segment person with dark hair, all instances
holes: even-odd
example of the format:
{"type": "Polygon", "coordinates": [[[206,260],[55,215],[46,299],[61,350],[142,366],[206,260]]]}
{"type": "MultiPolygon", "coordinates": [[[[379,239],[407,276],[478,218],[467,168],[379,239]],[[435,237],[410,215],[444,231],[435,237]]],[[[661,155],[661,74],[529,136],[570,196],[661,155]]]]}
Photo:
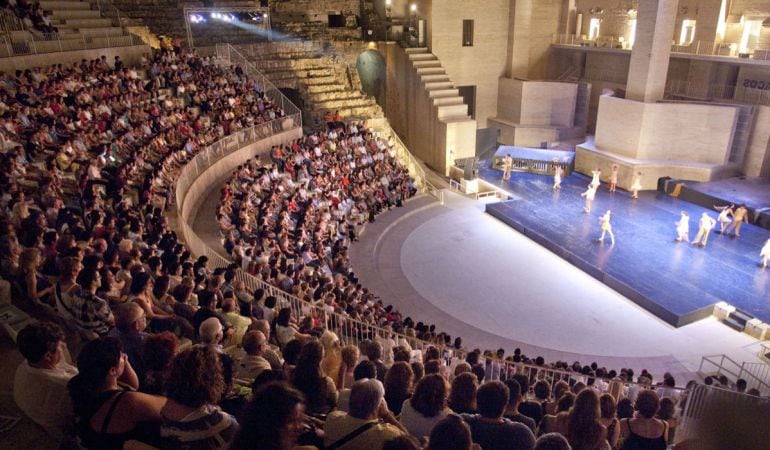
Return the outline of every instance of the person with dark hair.
{"type": "MultiPolygon", "coordinates": [[[[354,367],[353,374],[353,382],[364,379],[376,379],[376,368],[372,362],[368,360],[363,360],[354,367]]],[[[347,412],[349,409],[349,401],[351,390],[351,388],[346,388],[339,391],[338,410],[347,412]]]]}
{"type": "Polygon", "coordinates": [[[300,333],[292,318],[292,312],[290,308],[282,308],[278,314],[274,328],[275,332],[276,340],[280,348],[283,349],[287,343],[296,339],[304,342],[306,340],[311,338],[311,335],[300,333]]]}
{"type": "Polygon", "coordinates": [[[467,413],[472,414],[476,413],[476,397],[478,385],[478,379],[473,373],[467,372],[459,375],[452,381],[448,405],[454,412],[460,414],[467,413]]]}
{"type": "Polygon", "coordinates": [[[534,433],[536,432],[536,423],[529,417],[519,413],[518,408],[522,398],[520,385],[515,379],[509,378],[504,381],[504,383],[509,389],[510,398],[504,415],[505,418],[512,421],[524,424],[534,433]]]}
{"type": "Polygon", "coordinates": [[[428,445],[425,450],[481,450],[480,445],[472,443],[471,430],[467,423],[458,414],[450,413],[433,427],[430,436],[428,445]]]}
{"type": "Polygon", "coordinates": [[[133,302],[127,302],[116,306],[116,327],[109,332],[108,336],[117,338],[121,343],[123,350],[128,356],[129,361],[141,378],[144,372],[144,363],[142,355],[144,340],[150,335],[145,332],[147,325],[147,321],[145,313],[139,305],[133,302]]]}
{"type": "Polygon", "coordinates": [[[72,422],[72,407],[66,387],[69,380],[79,372],[71,365],[63,331],[58,325],[48,322],[37,322],[26,326],[17,335],[16,345],[25,359],[17,368],[14,376],[13,391],[14,401],[24,414],[42,427],[54,438],[61,439],[67,426],[72,422]]]}
{"type": "Polygon", "coordinates": [[[368,359],[374,363],[377,370],[377,379],[382,382],[384,379],[387,369],[385,365],[381,359],[383,350],[382,345],[378,342],[370,342],[365,349],[365,355],[368,359]]]}
{"type": "Polygon", "coordinates": [[[317,340],[313,339],[305,344],[300,353],[291,377],[292,383],[297,389],[305,395],[308,414],[313,415],[326,415],[337,406],[338,394],[333,380],[324,374],[320,367],[324,352],[322,344],[317,340]]]}
{"type": "Polygon", "coordinates": [[[575,395],[567,390],[562,396],[558,399],[556,409],[553,415],[549,414],[543,417],[543,419],[540,424],[539,431],[541,434],[555,432],[566,434],[567,430],[567,424],[570,408],[574,405],[575,395]]]}
{"type": "Polygon", "coordinates": [[[75,291],[73,295],[69,297],[69,302],[65,301],[62,304],[72,316],[79,328],[96,334],[100,336],[106,335],[115,324],[115,319],[107,301],[97,296],[96,293],[101,285],[101,276],[96,268],[90,267],[84,267],[77,276],[76,282],[81,288],[75,291]]]}
{"type": "Polygon", "coordinates": [[[382,450],[422,450],[422,448],[417,440],[411,436],[407,435],[402,435],[385,442],[382,447],[382,450]]]}
{"type": "Polygon", "coordinates": [[[286,346],[282,350],[283,360],[284,358],[283,369],[284,373],[288,379],[290,379],[300,353],[303,347],[303,343],[296,339],[295,339],[286,344],[286,346]]]}
{"type": "Polygon", "coordinates": [[[558,433],[548,433],[539,437],[535,443],[534,450],[573,450],[566,438],[562,435],[558,433]]]}
{"type": "Polygon", "coordinates": [[[518,407],[518,412],[532,419],[537,424],[539,424],[544,414],[542,404],[538,402],[528,400],[530,381],[527,375],[521,374],[515,374],[512,378],[518,382],[521,388],[521,393],[522,399],[518,407]]]}
{"type": "Polygon", "coordinates": [[[411,367],[405,362],[397,362],[388,370],[385,376],[384,386],[385,390],[385,399],[390,410],[397,416],[401,414],[401,410],[405,400],[409,399],[412,395],[413,387],[413,373],[411,367]]]}
{"type": "Polygon", "coordinates": [[[83,446],[90,449],[122,449],[125,441],[136,440],[155,446],[159,446],[159,429],[161,418],[161,410],[168,400],[164,397],[150,395],[119,387],[118,382],[135,390],[139,385],[138,378],[122,348],[120,341],[114,338],[108,337],[96,339],[85,344],[78,358],[77,364],[79,373],[69,381],[68,388],[76,419],[77,430],[83,446]]]}
{"type": "Polygon", "coordinates": [[[671,445],[674,443],[674,436],[678,423],[678,419],[675,415],[675,409],[676,403],[670,397],[661,397],[659,407],[655,417],[660,420],[665,421],[668,426],[668,444],[671,445]]]}
{"type": "Polygon", "coordinates": [[[287,382],[274,381],[263,385],[254,391],[252,398],[243,412],[241,428],[232,445],[230,450],[293,450],[304,425],[304,398],[301,392],[291,387],[287,382]]]}
{"type": "Polygon", "coordinates": [[[161,412],[163,422],[160,430],[163,441],[162,449],[227,449],[238,431],[238,424],[234,417],[222,411],[217,404],[222,397],[226,387],[222,364],[219,355],[209,347],[195,346],[178,354],[174,359],[166,385],[168,400],[161,412]]]}
{"type": "Polygon", "coordinates": [[[490,381],[481,385],[477,392],[477,405],[479,414],[462,414],[463,419],[469,424],[474,442],[478,444],[485,450],[511,450],[524,449],[531,450],[535,442],[534,435],[527,426],[520,423],[516,423],[502,417],[509,400],[509,390],[501,381],[490,381]]]}
{"type": "Polygon", "coordinates": [[[143,344],[142,355],[144,367],[144,372],[140,379],[140,390],[148,394],[161,395],[165,393],[165,385],[173,358],[178,351],[179,343],[177,337],[172,333],[167,331],[155,335],[151,335],[146,338],[143,344]]]}
{"type": "Polygon", "coordinates": [[[616,409],[617,415],[618,420],[629,419],[633,417],[635,412],[634,407],[632,401],[628,398],[621,398],[617,403],[616,409]]]}
{"type": "Polygon", "coordinates": [[[241,383],[246,382],[246,385],[250,384],[262,371],[271,369],[270,363],[263,357],[265,351],[267,347],[267,339],[261,331],[253,330],[246,333],[242,341],[242,346],[244,353],[236,362],[236,376],[241,383]]]}
{"type": "Polygon", "coordinates": [[[619,422],[616,416],[616,403],[614,397],[609,394],[602,394],[599,399],[600,405],[600,422],[607,430],[607,441],[611,447],[616,449],[620,431],[619,422]]]}
{"type": "Polygon", "coordinates": [[[426,376],[419,381],[411,398],[404,401],[401,411],[400,421],[410,434],[415,437],[420,438],[430,435],[432,427],[451,412],[446,405],[448,387],[445,379],[437,374],[431,374],[426,376]]]}
{"type": "Polygon", "coordinates": [[[600,404],[598,394],[592,389],[585,389],[577,395],[574,405],[570,411],[567,423],[567,432],[566,436],[571,446],[576,449],[593,450],[609,449],[607,442],[607,429],[600,423],[600,404]]]}
{"type": "Polygon", "coordinates": [[[657,412],[659,407],[659,399],[657,394],[651,390],[642,390],[637,396],[635,406],[636,404],[637,415],[633,418],[621,420],[621,438],[622,444],[620,448],[623,450],[665,450],[667,447],[668,435],[668,426],[666,422],[654,417],[657,412]]]}

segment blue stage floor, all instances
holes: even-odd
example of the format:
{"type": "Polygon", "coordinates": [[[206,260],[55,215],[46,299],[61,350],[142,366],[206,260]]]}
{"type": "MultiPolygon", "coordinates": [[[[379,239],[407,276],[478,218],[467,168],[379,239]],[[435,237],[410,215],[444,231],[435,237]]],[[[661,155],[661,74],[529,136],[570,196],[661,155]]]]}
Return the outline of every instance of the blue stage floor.
{"type": "Polygon", "coordinates": [[[759,251],[770,235],[770,231],[744,223],[739,239],[718,234],[719,225],[712,231],[706,248],[676,242],[675,222],[679,220],[681,210],[690,214],[690,240],[696,236],[701,213],[707,211],[715,219],[718,213],[655,191],[641,192],[639,200],[633,200],[627,192],[619,190],[615,194],[608,193],[606,184],[602,184],[597,194],[590,215],[583,212],[585,201],[581,195],[591,179],[578,173],[565,178],[560,192],[552,193],[552,177],[548,176],[514,172],[506,185],[501,181],[502,171],[489,169],[487,164],[479,168],[479,177],[515,194],[520,199],[486,205],[486,212],[526,235],[673,326],[679,327],[708,316],[716,302],[724,301],[745,311],[765,322],[770,322],[770,270],[759,267],[759,251]],[[612,227],[617,243],[611,247],[608,235],[603,245],[595,240],[601,235],[599,219],[609,208],[612,212],[612,227]]]}

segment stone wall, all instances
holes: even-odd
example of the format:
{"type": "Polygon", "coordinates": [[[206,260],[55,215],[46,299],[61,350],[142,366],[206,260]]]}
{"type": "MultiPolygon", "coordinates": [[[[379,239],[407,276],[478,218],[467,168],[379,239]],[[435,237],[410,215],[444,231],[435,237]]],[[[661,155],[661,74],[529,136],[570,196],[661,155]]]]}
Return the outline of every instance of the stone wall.
{"type": "Polygon", "coordinates": [[[291,35],[316,40],[360,40],[363,35],[361,24],[362,0],[272,0],[270,4],[272,25],[275,30],[291,35]],[[329,19],[332,14],[341,15],[345,26],[337,27],[330,27],[329,19]]]}

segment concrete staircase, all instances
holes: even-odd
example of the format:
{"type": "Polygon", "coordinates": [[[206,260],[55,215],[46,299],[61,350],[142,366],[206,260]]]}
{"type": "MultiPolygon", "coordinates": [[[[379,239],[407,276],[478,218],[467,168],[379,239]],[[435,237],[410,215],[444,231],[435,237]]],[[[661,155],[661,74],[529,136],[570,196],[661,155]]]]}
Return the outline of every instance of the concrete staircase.
{"type": "Polygon", "coordinates": [[[413,69],[419,76],[423,87],[432,101],[438,119],[444,121],[457,121],[472,120],[468,113],[468,108],[465,103],[436,56],[428,52],[428,48],[409,48],[405,50],[413,69]]]}
{"type": "Polygon", "coordinates": [[[320,46],[311,46],[288,43],[275,43],[267,45],[253,45],[239,48],[255,65],[257,69],[266,75],[279,89],[283,88],[296,89],[301,99],[305,126],[312,128],[320,128],[324,126],[324,116],[329,111],[333,112],[337,111],[347,120],[365,119],[384,116],[383,111],[373,98],[363,93],[356,69],[342,58],[324,52],[320,46]]]}

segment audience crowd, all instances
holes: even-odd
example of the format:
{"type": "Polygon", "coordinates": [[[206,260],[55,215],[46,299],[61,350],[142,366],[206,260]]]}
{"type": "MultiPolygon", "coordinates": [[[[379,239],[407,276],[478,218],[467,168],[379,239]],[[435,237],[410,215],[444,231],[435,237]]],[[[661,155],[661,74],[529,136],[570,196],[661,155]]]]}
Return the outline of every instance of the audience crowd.
{"type": "Polygon", "coordinates": [[[55,33],[59,30],[51,24],[51,12],[43,10],[39,1],[19,0],[2,0],[0,3],[0,11],[10,17],[18,17],[26,30],[36,30],[42,33],[55,33]]]}
{"type": "Polygon", "coordinates": [[[628,389],[635,372],[531,359],[520,352],[463,351],[461,341],[404,316],[358,283],[346,252],[365,224],[385,210],[399,206],[417,191],[405,168],[397,162],[392,144],[363,125],[336,126],[272,149],[269,161],[249,161],[240,166],[224,188],[217,216],[232,265],[211,270],[205,257],[194,259],[170,227],[164,212],[180,168],[207,145],[231,133],[284,115],[239,67],[224,67],[188,51],[160,51],[134,68],[104,59],[0,75],[0,117],[2,230],[0,275],[13,287],[15,304],[43,319],[19,331],[16,344],[25,359],[14,376],[14,399],[23,412],[56,439],[94,449],[122,448],[128,440],[168,449],[294,449],[298,448],[341,449],[663,449],[672,441],[687,396],[668,375],[657,386],[645,370],[628,389]],[[295,303],[269,293],[274,286],[303,301],[295,303]],[[265,288],[248,289],[243,272],[260,280],[265,288]],[[73,364],[67,342],[84,342],[73,364]],[[339,335],[356,342],[355,346],[341,342],[339,335]]]}

